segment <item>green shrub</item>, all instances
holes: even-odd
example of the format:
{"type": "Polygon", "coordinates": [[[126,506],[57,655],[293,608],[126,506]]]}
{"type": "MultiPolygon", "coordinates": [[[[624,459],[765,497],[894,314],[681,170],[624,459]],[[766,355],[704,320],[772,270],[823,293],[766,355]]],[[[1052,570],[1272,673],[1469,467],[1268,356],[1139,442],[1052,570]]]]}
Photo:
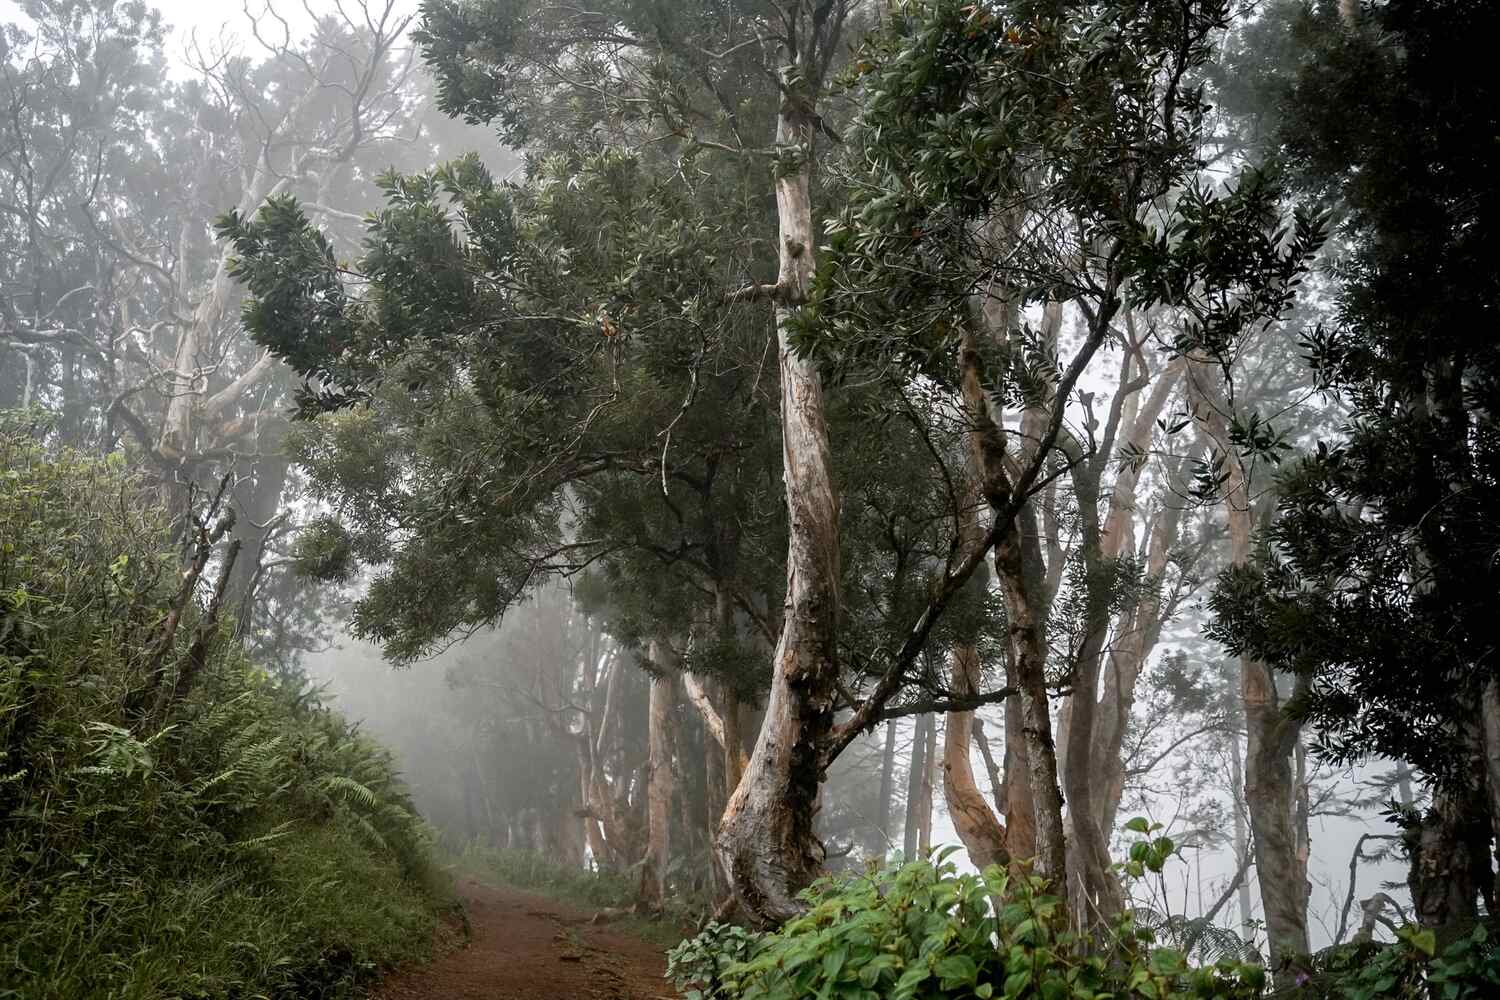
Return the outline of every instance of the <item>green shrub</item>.
{"type": "Polygon", "coordinates": [[[1399,929],[1394,943],[1359,942],[1326,949],[1314,957],[1313,969],[1296,992],[1295,1000],[1489,1000],[1500,995],[1500,949],[1493,933],[1483,926],[1439,952],[1434,932],[1409,925],[1399,929]]]}
{"type": "Polygon", "coordinates": [[[210,630],[195,600],[178,606],[181,555],[169,546],[165,514],[120,459],[46,453],[15,420],[0,415],[0,951],[0,998],[312,997],[338,994],[379,968],[425,955],[445,891],[429,860],[429,842],[386,753],[303,690],[254,667],[231,640],[229,622],[210,630]],[[142,697],[176,681],[202,625],[208,653],[179,698],[142,697]],[[172,607],[183,607],[175,633],[165,627],[172,607]]]}
{"type": "Polygon", "coordinates": [[[763,934],[736,925],[711,922],[695,937],[681,942],[668,952],[667,977],[671,979],[685,1000],[730,1000],[731,995],[726,989],[725,974],[731,968],[749,959],[762,944],[763,934]]]}
{"type": "Polygon", "coordinates": [[[1152,946],[1152,933],[1123,916],[1111,942],[1088,942],[1071,930],[1060,901],[1046,894],[1043,879],[1014,876],[995,866],[978,875],[959,874],[943,853],[934,861],[916,861],[862,875],[823,879],[808,892],[809,912],[762,938],[749,959],[721,971],[723,995],[748,1000],[799,1000],[810,997],[850,1000],[912,1000],[916,998],[1036,998],[1043,1000],[1182,1000],[1212,997],[1233,1000],[1258,996],[1266,978],[1261,968],[1227,961],[1203,968],[1191,968],[1180,951],[1152,946]]]}

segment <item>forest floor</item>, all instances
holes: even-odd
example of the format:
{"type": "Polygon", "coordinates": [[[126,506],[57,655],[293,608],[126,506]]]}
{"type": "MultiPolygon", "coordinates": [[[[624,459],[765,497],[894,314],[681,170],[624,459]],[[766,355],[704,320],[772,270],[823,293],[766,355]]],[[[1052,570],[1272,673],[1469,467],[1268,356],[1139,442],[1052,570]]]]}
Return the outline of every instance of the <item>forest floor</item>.
{"type": "Polygon", "coordinates": [[[371,993],[372,1000],[466,1000],[668,1000],[677,996],[664,976],[665,956],[659,944],[590,923],[591,914],[533,893],[464,879],[456,887],[465,904],[473,933],[469,943],[438,958],[431,964],[393,974],[371,993]]]}

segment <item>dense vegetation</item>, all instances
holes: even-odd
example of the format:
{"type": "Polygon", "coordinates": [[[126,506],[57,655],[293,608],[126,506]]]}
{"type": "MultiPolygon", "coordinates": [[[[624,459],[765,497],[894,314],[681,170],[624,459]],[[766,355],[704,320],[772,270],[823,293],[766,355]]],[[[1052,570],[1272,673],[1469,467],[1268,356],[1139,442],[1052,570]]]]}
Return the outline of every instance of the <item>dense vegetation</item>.
{"type": "Polygon", "coordinates": [[[0,994],[249,996],[333,993],[426,950],[442,898],[427,846],[440,837],[466,871],[603,907],[707,922],[672,958],[677,985],[713,998],[874,997],[1481,997],[1500,989],[1500,632],[1500,342],[1496,336],[1500,105],[1492,81],[1462,82],[1500,27],[1498,5],[1477,0],[601,0],[583,6],[527,0],[344,0],[304,25],[248,9],[244,49],[194,45],[173,68],[161,19],[137,1],[27,0],[0,38],[0,415],[0,731],[0,977],[0,994]],[[329,676],[395,747],[438,834],[428,838],[388,756],[310,694],[305,672],[329,676]],[[929,854],[949,822],[973,871],[929,854]]]}
{"type": "Polygon", "coordinates": [[[445,893],[443,878],[432,868],[427,837],[387,754],[296,684],[260,669],[231,641],[232,621],[212,619],[184,590],[167,518],[146,481],[119,461],[45,449],[36,414],[0,414],[0,737],[0,995],[28,998],[330,996],[386,967],[427,956],[445,893]]]}

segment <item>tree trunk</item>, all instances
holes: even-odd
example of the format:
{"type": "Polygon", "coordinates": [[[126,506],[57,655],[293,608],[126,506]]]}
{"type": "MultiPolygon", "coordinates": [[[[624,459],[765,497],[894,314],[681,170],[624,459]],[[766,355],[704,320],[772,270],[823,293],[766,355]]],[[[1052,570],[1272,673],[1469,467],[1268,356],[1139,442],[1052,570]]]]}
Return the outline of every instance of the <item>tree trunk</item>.
{"type": "MultiPolygon", "coordinates": [[[[974,716],[972,711],[948,713],[944,733],[943,780],[945,799],[958,836],[968,852],[971,862],[981,870],[993,864],[1009,865],[1010,857],[1006,847],[1006,831],[977,786],[971,762],[974,716]]],[[[980,674],[980,658],[976,646],[964,644],[956,647],[952,657],[950,686],[956,695],[971,695],[977,693],[980,674]]]]}
{"type": "MultiPolygon", "coordinates": [[[[1243,763],[1239,732],[1230,732],[1231,771],[1234,819],[1234,842],[1237,871],[1244,867],[1250,850],[1246,820],[1241,798],[1244,785],[1243,763]]],[[[1253,944],[1255,940],[1255,930],[1249,885],[1247,880],[1242,879],[1236,891],[1242,937],[1248,943],[1253,944]]]]}
{"type": "MultiPolygon", "coordinates": [[[[1000,537],[995,554],[996,571],[1002,583],[1008,616],[1014,684],[1019,690],[1019,730],[1024,742],[1024,759],[1033,810],[1036,849],[1034,871],[1051,882],[1061,892],[1067,888],[1066,844],[1056,758],[1045,679],[1046,647],[1045,623],[1038,615],[1040,552],[1028,553],[1026,534],[1031,534],[1029,545],[1036,546],[1035,514],[1028,506],[1000,537]]],[[[1020,856],[1013,846],[1011,854],[1020,856]]]]}
{"type": "Polygon", "coordinates": [[[642,900],[659,910],[666,900],[666,878],[670,855],[670,837],[673,778],[670,731],[673,708],[673,674],[665,669],[658,642],[651,643],[651,658],[657,670],[650,679],[648,731],[649,773],[647,796],[647,860],[642,877],[642,900]]]}
{"type": "MultiPolygon", "coordinates": [[[[1471,847],[1474,836],[1474,806],[1463,792],[1440,787],[1434,790],[1432,804],[1422,819],[1411,857],[1409,882],[1418,923],[1435,931],[1440,950],[1468,933],[1478,922],[1477,896],[1480,887],[1471,847]]],[[[1487,856],[1488,830],[1483,833],[1487,856]]]]}
{"type": "MultiPolygon", "coordinates": [[[[1004,768],[1003,783],[997,795],[998,802],[1003,803],[1003,813],[1007,830],[1007,850],[1013,859],[1031,861],[1037,854],[1035,811],[1026,764],[1027,759],[1026,738],[1023,731],[1020,697],[1012,697],[1005,702],[1005,719],[1003,764],[1004,768]]],[[[1019,687],[1019,676],[1013,668],[1007,668],[1007,685],[1019,687]]]]}
{"type": "Polygon", "coordinates": [[[919,843],[922,776],[926,773],[927,767],[925,754],[927,742],[927,729],[931,722],[931,716],[926,714],[917,715],[913,730],[910,761],[907,776],[907,786],[905,800],[905,819],[903,843],[903,857],[907,862],[918,856],[919,843]]]}
{"type": "MultiPolygon", "coordinates": [[[[1289,988],[1296,983],[1298,968],[1310,951],[1306,907],[1310,891],[1305,864],[1300,860],[1293,808],[1296,794],[1292,757],[1301,726],[1281,711],[1273,671],[1265,664],[1247,656],[1240,659],[1240,685],[1246,725],[1245,794],[1253,837],[1255,860],[1273,972],[1278,988],[1289,988]]],[[[1210,364],[1194,363],[1189,370],[1190,401],[1194,418],[1224,460],[1226,509],[1231,543],[1231,562],[1237,566],[1245,565],[1251,557],[1252,514],[1246,473],[1229,436],[1225,403],[1210,364]]]]}
{"type": "MultiPolygon", "coordinates": [[[[1500,849],[1500,679],[1492,677],[1484,686],[1481,696],[1481,735],[1484,778],[1489,816],[1497,849],[1500,849]]],[[[1500,898],[1500,874],[1490,886],[1488,895],[1492,898],[1500,898]]],[[[1410,797],[1409,785],[1403,791],[1408,802],[1410,797]]],[[[1500,873],[1500,863],[1495,868],[1500,873]]]]}
{"type": "Polygon", "coordinates": [[[932,847],[931,836],[937,764],[937,716],[928,714],[925,735],[918,810],[917,848],[919,854],[925,857],[932,847]]]}
{"type": "Polygon", "coordinates": [[[894,783],[897,731],[896,721],[887,722],[883,749],[876,831],[877,838],[872,838],[869,849],[871,857],[884,858],[892,845],[891,817],[894,783]]]}
{"type": "Polygon", "coordinates": [[[793,64],[783,70],[783,103],[778,116],[777,147],[789,153],[778,166],[775,184],[779,226],[779,266],[775,313],[780,371],[784,477],[789,517],[786,596],[783,629],[774,655],[773,678],[764,720],[750,763],[726,810],[717,846],[743,907],[758,921],[777,924],[802,910],[797,894],[819,875],[824,852],[814,833],[814,816],[822,774],[821,749],[833,726],[838,673],[836,639],[839,611],[839,556],[838,505],[834,490],[821,380],[812,360],[796,356],[791,346],[792,322],[807,297],[814,270],[814,239],[810,192],[816,116],[813,60],[795,52],[793,64]]]}

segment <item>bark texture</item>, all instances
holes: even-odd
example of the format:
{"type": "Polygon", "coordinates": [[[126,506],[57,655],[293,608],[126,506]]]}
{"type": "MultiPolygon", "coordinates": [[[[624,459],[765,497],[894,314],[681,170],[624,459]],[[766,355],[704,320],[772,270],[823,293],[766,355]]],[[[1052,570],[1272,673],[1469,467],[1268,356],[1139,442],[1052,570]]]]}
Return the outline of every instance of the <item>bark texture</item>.
{"type": "Polygon", "coordinates": [[[779,226],[779,268],[775,313],[780,374],[784,477],[789,519],[786,596],[783,628],[774,656],[774,673],[764,721],[747,769],[727,807],[716,846],[745,911],[764,923],[782,922],[801,911],[797,894],[817,877],[824,855],[812,825],[822,776],[821,745],[833,727],[837,675],[836,638],[839,610],[838,505],[834,489],[821,379],[812,361],[797,357],[790,344],[792,319],[806,301],[814,269],[814,240],[810,192],[815,125],[813,60],[803,53],[803,64],[783,70],[784,100],[778,119],[777,146],[788,154],[778,166],[775,184],[779,226]]]}
{"type": "Polygon", "coordinates": [[[657,643],[652,642],[652,659],[658,669],[650,679],[648,733],[649,773],[647,793],[647,863],[644,867],[642,878],[642,900],[658,910],[666,899],[666,879],[670,858],[671,809],[673,794],[672,744],[670,730],[672,724],[674,675],[661,669],[662,662],[657,643]]]}
{"type": "MultiPolygon", "coordinates": [[[[973,738],[974,712],[948,712],[944,733],[943,780],[945,800],[957,834],[966,849],[973,864],[982,869],[992,864],[1009,865],[1010,856],[1006,846],[1007,832],[978,788],[971,761],[973,738]]],[[[958,696],[977,693],[980,674],[979,651],[972,645],[964,644],[955,648],[952,658],[950,687],[958,696]]]]}

